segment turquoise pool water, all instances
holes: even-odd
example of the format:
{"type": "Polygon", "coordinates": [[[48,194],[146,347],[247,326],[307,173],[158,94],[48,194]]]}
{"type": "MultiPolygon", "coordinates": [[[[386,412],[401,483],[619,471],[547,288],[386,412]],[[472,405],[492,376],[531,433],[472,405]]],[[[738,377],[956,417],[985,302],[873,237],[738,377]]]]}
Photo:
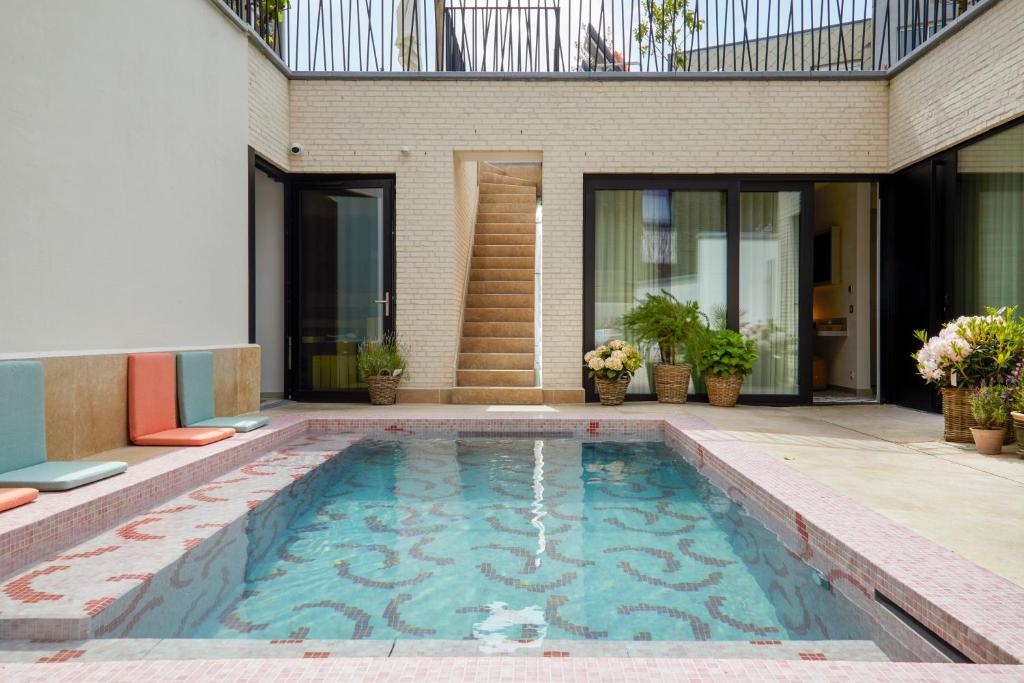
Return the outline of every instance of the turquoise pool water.
{"type": "Polygon", "coordinates": [[[281,496],[271,511],[250,522],[245,580],[189,637],[283,639],[398,639],[477,640],[493,644],[582,639],[629,641],[869,640],[862,614],[782,546],[776,538],[661,442],[591,442],[570,438],[407,438],[365,440],[314,471],[311,496],[281,496]]]}

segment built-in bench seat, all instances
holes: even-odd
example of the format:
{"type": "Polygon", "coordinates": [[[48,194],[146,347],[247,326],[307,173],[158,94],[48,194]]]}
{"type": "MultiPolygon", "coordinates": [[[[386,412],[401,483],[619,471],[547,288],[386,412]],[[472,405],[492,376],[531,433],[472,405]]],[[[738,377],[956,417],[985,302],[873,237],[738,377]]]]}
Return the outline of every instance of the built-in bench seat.
{"type": "Polygon", "coordinates": [[[170,353],[129,354],[128,361],[128,396],[129,432],[132,443],[142,446],[203,446],[235,435],[235,429],[212,427],[179,428],[177,423],[175,356],[170,353]]]}
{"type": "Polygon", "coordinates": [[[184,427],[231,428],[238,432],[248,432],[268,424],[268,417],[261,415],[226,417],[215,417],[213,363],[213,353],[208,351],[192,351],[177,353],[177,376],[178,410],[181,423],[184,427]]]}
{"type": "Polygon", "coordinates": [[[44,374],[42,364],[37,361],[8,361],[0,363],[0,488],[30,488],[45,491],[62,491],[85,485],[124,472],[128,464],[120,461],[49,461],[46,455],[44,374]]]}

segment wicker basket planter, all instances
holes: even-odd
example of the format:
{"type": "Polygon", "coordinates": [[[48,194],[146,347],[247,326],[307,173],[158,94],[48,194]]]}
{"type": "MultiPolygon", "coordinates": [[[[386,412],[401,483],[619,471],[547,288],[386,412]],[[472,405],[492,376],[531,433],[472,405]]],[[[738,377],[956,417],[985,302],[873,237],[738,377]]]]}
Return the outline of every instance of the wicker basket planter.
{"type": "Polygon", "coordinates": [[[1016,452],[1019,457],[1024,458],[1024,413],[1012,412],[1011,414],[1012,426],[1015,432],[1017,444],[1016,452]]]}
{"type": "Polygon", "coordinates": [[[628,373],[623,373],[618,380],[608,380],[597,377],[594,378],[601,405],[613,406],[620,405],[624,402],[625,396],[631,377],[628,373]]]}
{"type": "Polygon", "coordinates": [[[656,394],[659,402],[663,403],[680,404],[686,403],[692,370],[692,365],[675,365],[667,363],[660,363],[655,365],[654,373],[656,394]]]}
{"type": "Polygon", "coordinates": [[[727,378],[718,377],[709,373],[705,375],[705,381],[707,388],[707,392],[709,403],[714,406],[727,407],[733,407],[737,402],[740,390],[744,380],[743,377],[734,375],[727,378]]]}
{"type": "Polygon", "coordinates": [[[401,375],[382,374],[388,371],[383,371],[380,375],[366,377],[365,380],[369,388],[369,392],[371,404],[376,405],[391,405],[396,403],[397,397],[397,390],[401,379],[401,375]]]}
{"type": "MultiPolygon", "coordinates": [[[[941,392],[942,398],[942,412],[944,419],[944,440],[948,442],[961,443],[974,443],[970,428],[979,426],[972,416],[969,400],[973,390],[968,388],[942,388],[941,392]]],[[[1004,438],[1004,444],[1012,443],[1015,439],[1014,429],[1007,429],[1004,438]]]]}

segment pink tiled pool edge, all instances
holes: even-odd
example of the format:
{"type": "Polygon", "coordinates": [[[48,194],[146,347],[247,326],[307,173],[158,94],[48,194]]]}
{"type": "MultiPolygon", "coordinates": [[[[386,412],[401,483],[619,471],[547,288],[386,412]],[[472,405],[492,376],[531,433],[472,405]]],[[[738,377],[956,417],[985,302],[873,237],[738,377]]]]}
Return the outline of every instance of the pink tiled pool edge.
{"type": "MultiPolygon", "coordinates": [[[[592,419],[551,416],[487,416],[453,419],[415,418],[397,413],[371,418],[354,418],[319,412],[276,416],[267,431],[201,449],[178,451],[133,467],[127,475],[83,489],[78,496],[51,495],[16,518],[0,517],[0,576],[69,545],[68,523],[79,541],[156,502],[184,492],[254,458],[266,450],[307,432],[456,432],[545,433],[567,431],[603,436],[622,434],[662,436],[681,451],[702,473],[773,528],[805,561],[828,574],[830,581],[845,592],[863,592],[868,599],[876,588],[975,661],[1012,664],[1024,659],[1024,590],[917,535],[703,421],[690,416],[592,419]]],[[[636,662],[675,662],[701,681],[708,666],[730,667],[739,678],[760,669],[767,675],[749,680],[773,680],[771,676],[800,680],[820,669],[763,662],[665,660],[623,660],[621,672],[639,674],[636,662]]],[[[926,665],[891,664],[892,680],[913,680],[924,671],[940,671],[951,676],[991,674],[1010,680],[1024,680],[1024,669],[944,665],[922,669],[926,665]]],[[[490,680],[495,669],[480,660],[409,658],[422,661],[429,675],[448,676],[469,665],[482,680],[490,680]]],[[[535,673],[557,680],[556,671],[579,678],[577,669],[546,669],[543,662],[535,673]]],[[[401,665],[377,670],[380,674],[417,671],[407,659],[401,665]]],[[[367,670],[368,660],[350,659],[351,674],[367,670]]],[[[615,670],[614,658],[601,658],[595,672],[615,670]]],[[[298,664],[270,660],[246,660],[272,668],[298,664]]],[[[100,667],[100,662],[73,664],[77,667],[100,667]]],[[[132,667],[160,664],[134,662],[132,667]]],[[[509,663],[509,670],[528,665],[509,663]]],[[[651,675],[663,670],[658,663],[651,675]]],[[[841,675],[842,667],[828,672],[841,675]]]]}
{"type": "Polygon", "coordinates": [[[787,682],[810,683],[832,680],[852,682],[885,681],[890,683],[1022,681],[1021,669],[1015,666],[844,662],[602,658],[553,658],[549,659],[426,657],[392,658],[347,658],[327,659],[312,657],[301,660],[231,660],[147,661],[33,664],[0,664],[0,678],[24,683],[136,683],[140,681],[216,681],[224,683],[265,683],[269,681],[328,681],[341,683],[399,681],[413,683],[450,683],[454,681],[475,681],[479,683],[519,682],[578,683],[621,681],[712,683],[778,683],[787,682]]]}

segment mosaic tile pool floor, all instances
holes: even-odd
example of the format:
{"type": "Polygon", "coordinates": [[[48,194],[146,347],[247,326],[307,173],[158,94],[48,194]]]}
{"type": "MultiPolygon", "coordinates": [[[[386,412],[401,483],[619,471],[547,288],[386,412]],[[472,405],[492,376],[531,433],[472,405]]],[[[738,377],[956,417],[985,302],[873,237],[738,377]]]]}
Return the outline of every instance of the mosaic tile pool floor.
{"type": "Polygon", "coordinates": [[[249,520],[245,581],[203,622],[181,636],[209,639],[401,641],[410,654],[464,653],[455,641],[470,642],[479,654],[528,653],[556,641],[665,641],[731,641],[749,653],[751,646],[796,641],[834,641],[818,649],[798,647],[812,657],[825,650],[854,659],[883,659],[861,614],[780,544],[776,538],[659,442],[589,442],[572,439],[365,439],[314,471],[302,497],[285,501],[272,512],[249,520]]]}

